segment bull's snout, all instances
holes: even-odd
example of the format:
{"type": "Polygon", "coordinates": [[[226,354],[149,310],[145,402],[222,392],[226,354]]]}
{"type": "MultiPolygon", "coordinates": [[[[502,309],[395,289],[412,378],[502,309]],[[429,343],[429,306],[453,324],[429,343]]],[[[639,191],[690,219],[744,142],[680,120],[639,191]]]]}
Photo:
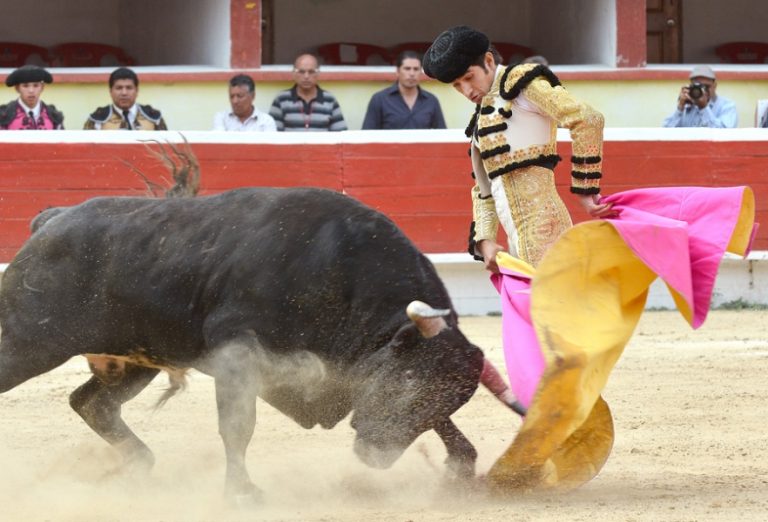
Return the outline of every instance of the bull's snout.
{"type": "Polygon", "coordinates": [[[359,459],[370,467],[378,469],[386,469],[392,466],[397,459],[403,454],[405,448],[399,448],[388,446],[383,448],[368,443],[358,437],[355,441],[354,446],[354,450],[359,459]]]}

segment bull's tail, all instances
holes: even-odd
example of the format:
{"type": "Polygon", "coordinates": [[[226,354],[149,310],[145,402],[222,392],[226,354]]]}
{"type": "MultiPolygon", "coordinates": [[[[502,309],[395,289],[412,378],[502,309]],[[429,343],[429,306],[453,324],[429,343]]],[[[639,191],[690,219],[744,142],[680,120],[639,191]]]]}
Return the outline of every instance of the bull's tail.
{"type": "Polygon", "coordinates": [[[156,411],[162,407],[167,401],[175,395],[178,391],[186,389],[187,385],[187,381],[186,376],[187,370],[181,369],[165,369],[169,377],[169,386],[163,393],[155,404],[154,409],[156,411]]]}
{"type": "Polygon", "coordinates": [[[169,141],[163,143],[155,139],[143,140],[149,155],[161,161],[171,176],[172,180],[163,179],[163,183],[155,183],[141,170],[131,163],[123,159],[119,160],[140,177],[147,187],[147,197],[162,197],[164,193],[165,198],[194,197],[199,193],[201,175],[198,161],[189,143],[184,135],[180,133],[185,146],[175,145],[169,141]],[[170,151],[166,150],[166,145],[170,151]]]}

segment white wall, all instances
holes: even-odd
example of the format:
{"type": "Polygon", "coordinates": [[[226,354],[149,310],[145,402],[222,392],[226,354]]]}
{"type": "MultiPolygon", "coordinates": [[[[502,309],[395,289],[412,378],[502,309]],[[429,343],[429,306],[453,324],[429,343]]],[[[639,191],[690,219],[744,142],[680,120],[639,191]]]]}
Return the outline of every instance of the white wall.
{"type": "MultiPolygon", "coordinates": [[[[481,263],[473,260],[466,254],[433,254],[428,256],[435,266],[448,291],[456,311],[460,315],[484,315],[501,313],[501,303],[498,295],[481,263]]],[[[717,307],[738,301],[752,305],[763,306],[768,305],[768,267],[767,252],[753,252],[747,260],[730,255],[724,259],[719,268],[712,295],[711,306],[717,307]]],[[[676,309],[675,304],[664,282],[658,279],[651,285],[646,303],[646,309],[676,309]]]]}
{"type": "MultiPolygon", "coordinates": [[[[616,65],[617,51],[617,27],[616,0],[584,0],[592,17],[592,22],[586,31],[582,44],[585,48],[584,55],[598,63],[612,66],[616,65]]],[[[577,60],[572,63],[583,63],[583,61],[577,60]]]]}
{"type": "Polygon", "coordinates": [[[768,4],[763,0],[730,0],[726,1],[710,0],[687,0],[682,4],[683,38],[683,61],[687,63],[720,63],[713,48],[722,43],[733,41],[749,41],[768,42],[766,31],[768,27],[768,4]]]}
{"type": "Polygon", "coordinates": [[[229,68],[230,38],[230,0],[120,0],[120,30],[123,47],[131,54],[138,57],[141,65],[208,65],[229,68]]]}
{"type": "Polygon", "coordinates": [[[456,25],[469,25],[485,32],[493,40],[529,45],[531,32],[530,15],[531,0],[486,0],[472,4],[464,0],[365,0],[297,0],[291,1],[275,0],[274,26],[275,30],[275,63],[292,63],[296,55],[308,51],[313,51],[317,45],[330,42],[344,42],[367,43],[387,47],[410,41],[431,41],[443,30],[456,25]]]}
{"type": "Polygon", "coordinates": [[[531,20],[531,25],[537,29],[533,34],[532,45],[537,49],[553,64],[602,64],[611,66],[615,65],[616,46],[616,15],[615,0],[542,0],[533,4],[531,20]]]}
{"type": "Polygon", "coordinates": [[[119,45],[118,16],[119,0],[25,0],[21,1],[3,0],[0,4],[0,40],[27,43],[48,47],[61,43],[76,41],[89,41],[115,45],[119,45]]]}

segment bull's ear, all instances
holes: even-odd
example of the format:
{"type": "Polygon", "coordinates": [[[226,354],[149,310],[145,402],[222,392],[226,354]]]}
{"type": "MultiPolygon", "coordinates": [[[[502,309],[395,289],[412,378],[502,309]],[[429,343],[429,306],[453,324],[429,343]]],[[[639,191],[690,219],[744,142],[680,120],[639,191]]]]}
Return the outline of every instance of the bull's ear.
{"type": "Polygon", "coordinates": [[[421,334],[413,323],[404,323],[391,339],[390,344],[395,353],[399,353],[411,350],[418,344],[421,334]]]}
{"type": "Polygon", "coordinates": [[[443,317],[450,314],[450,309],[435,309],[427,304],[420,301],[412,301],[407,307],[406,312],[409,318],[414,322],[421,333],[426,338],[430,338],[435,336],[440,333],[443,329],[447,328],[447,324],[443,317]]]}

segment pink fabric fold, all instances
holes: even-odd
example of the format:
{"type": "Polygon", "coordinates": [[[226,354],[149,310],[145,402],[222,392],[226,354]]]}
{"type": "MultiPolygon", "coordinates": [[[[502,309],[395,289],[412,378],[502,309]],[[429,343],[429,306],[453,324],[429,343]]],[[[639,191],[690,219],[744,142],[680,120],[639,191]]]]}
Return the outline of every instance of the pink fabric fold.
{"type": "MultiPolygon", "coordinates": [[[[618,217],[606,220],[612,224],[630,249],[638,257],[684,299],[692,313],[691,324],[696,329],[706,320],[719,264],[728,246],[741,213],[745,187],[721,188],[681,187],[675,188],[639,189],[618,193],[602,198],[600,202],[611,202],[620,213],[618,217]]],[[[527,407],[531,404],[545,365],[530,313],[530,299],[531,277],[502,267],[499,274],[493,274],[491,278],[501,297],[503,320],[502,333],[505,359],[511,388],[519,400],[527,407]]],[[[595,245],[594,254],[600,256],[600,245],[595,245]]],[[[590,226],[588,222],[576,226],[590,226]]],[[[752,231],[753,239],[757,224],[752,231]]]]}
{"type": "Polygon", "coordinates": [[[543,371],[545,364],[530,316],[530,288],[531,280],[528,276],[500,267],[500,273],[491,275],[492,281],[500,295],[502,307],[502,336],[506,366],[510,382],[510,387],[517,398],[524,406],[529,407],[543,371]]]}
{"type": "Polygon", "coordinates": [[[621,213],[618,218],[608,220],[635,254],[664,281],[685,299],[693,313],[691,325],[697,329],[706,318],[719,265],[730,241],[740,215],[745,187],[712,188],[698,187],[670,187],[632,190],[618,193],[602,198],[600,202],[611,202],[621,213]]]}

